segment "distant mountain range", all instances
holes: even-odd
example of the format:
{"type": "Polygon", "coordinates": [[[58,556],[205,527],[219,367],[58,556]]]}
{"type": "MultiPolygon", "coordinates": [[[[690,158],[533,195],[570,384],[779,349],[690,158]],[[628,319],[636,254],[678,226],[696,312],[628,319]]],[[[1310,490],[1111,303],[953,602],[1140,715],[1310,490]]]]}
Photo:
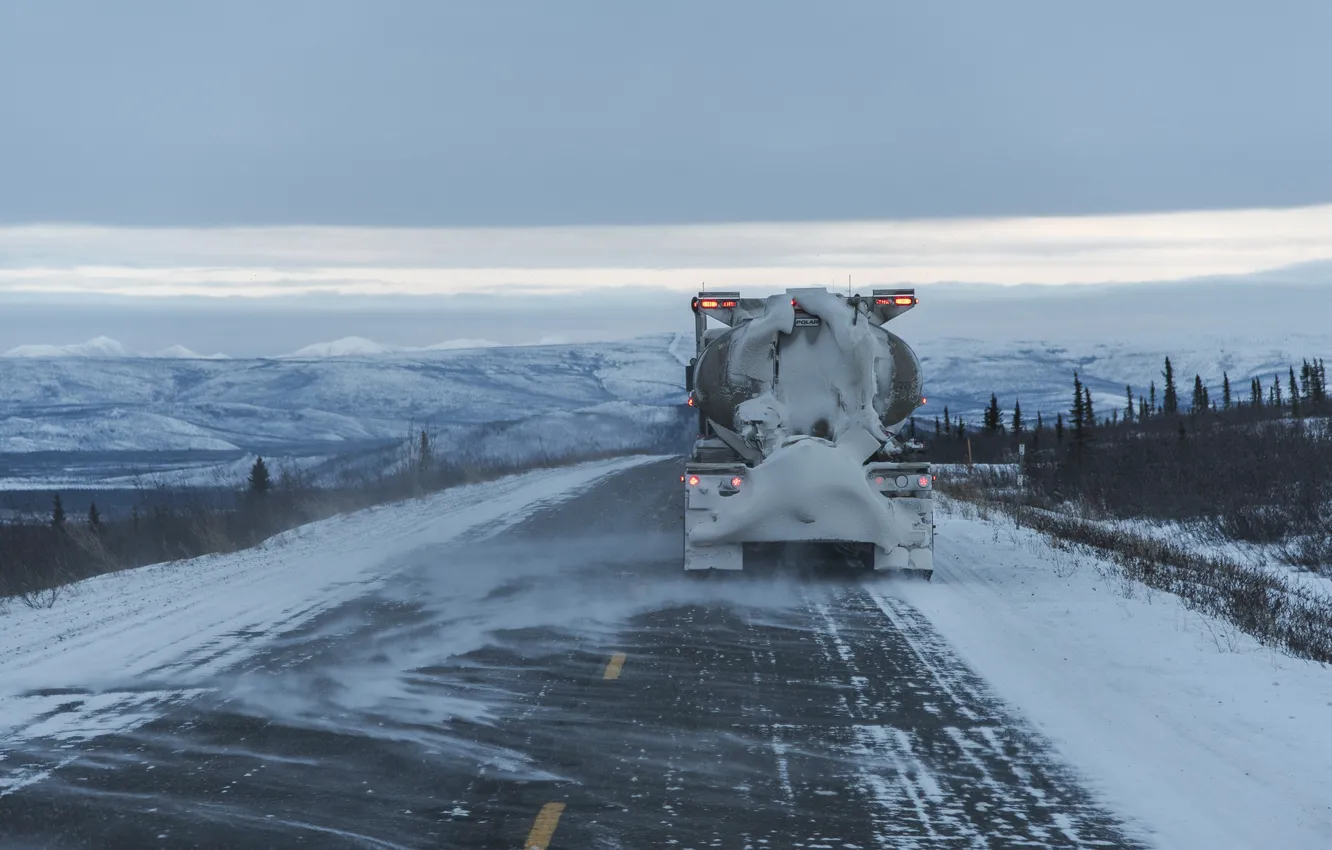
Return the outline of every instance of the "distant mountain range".
{"type": "MultiPolygon", "coordinates": [[[[230,359],[228,354],[220,353],[205,355],[197,353],[182,345],[176,345],[151,353],[132,351],[116,340],[105,336],[99,336],[82,343],[61,345],[43,344],[22,345],[0,353],[0,358],[99,358],[104,359],[145,358],[200,360],[230,359]]],[[[494,347],[500,343],[476,339],[457,339],[426,346],[406,346],[385,344],[361,337],[351,336],[328,342],[309,345],[287,354],[278,355],[278,359],[306,359],[336,357],[356,357],[494,347]]]]}
{"type": "Polygon", "coordinates": [[[162,350],[148,354],[130,352],[118,341],[101,335],[83,343],[66,345],[32,344],[19,346],[4,352],[0,357],[11,358],[116,358],[145,357],[169,359],[227,359],[226,354],[201,355],[181,345],[174,345],[162,350]]]}
{"type": "MultiPolygon", "coordinates": [[[[200,354],[182,345],[173,345],[161,350],[149,353],[131,350],[115,339],[100,335],[82,343],[57,345],[53,344],[30,344],[14,347],[0,354],[0,358],[46,358],[116,359],[143,358],[198,360],[213,360],[232,359],[226,353],[200,354]]],[[[424,353],[442,351],[500,347],[502,343],[481,339],[458,338],[424,346],[413,346],[388,344],[357,336],[348,336],[336,340],[308,345],[291,352],[264,359],[312,359],[336,357],[371,357],[383,355],[424,353]]],[[[559,340],[543,339],[533,344],[540,345],[560,344],[559,340]]]]}

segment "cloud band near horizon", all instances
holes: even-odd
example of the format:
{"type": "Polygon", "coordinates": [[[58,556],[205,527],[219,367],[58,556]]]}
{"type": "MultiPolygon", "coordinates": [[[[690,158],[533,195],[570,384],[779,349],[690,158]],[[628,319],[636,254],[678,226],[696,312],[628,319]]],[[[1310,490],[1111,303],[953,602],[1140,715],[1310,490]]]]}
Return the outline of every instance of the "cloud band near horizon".
{"type": "Polygon", "coordinates": [[[1168,280],[1248,273],[1332,258],[1332,204],[1311,207],[1044,218],[933,219],[815,223],[751,223],[675,226],[501,228],[352,228],[332,227],[126,228],[52,224],[0,227],[0,293],[83,293],[164,297],[184,295],[262,297],[328,292],[361,295],[413,295],[488,292],[564,292],[606,287],[640,286],[687,291],[701,286],[758,291],[794,285],[831,285],[922,284],[950,281],[1002,284],[1078,284],[1168,280]]]}

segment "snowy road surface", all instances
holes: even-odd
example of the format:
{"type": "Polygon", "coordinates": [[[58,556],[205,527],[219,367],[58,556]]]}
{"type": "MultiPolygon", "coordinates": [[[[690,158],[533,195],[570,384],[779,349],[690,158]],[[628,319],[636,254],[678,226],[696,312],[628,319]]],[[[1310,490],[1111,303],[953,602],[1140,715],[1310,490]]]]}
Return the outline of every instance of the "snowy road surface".
{"type": "Polygon", "coordinates": [[[956,516],[941,518],[940,569],[934,585],[842,580],[825,571],[691,583],[681,577],[677,462],[632,460],[535,473],[323,524],[263,550],[97,579],[45,612],[15,606],[0,618],[0,846],[34,847],[859,848],[1318,848],[1332,846],[1328,671],[1275,656],[1182,610],[1168,598],[1118,595],[1091,563],[1065,563],[1026,533],[956,516]]]}

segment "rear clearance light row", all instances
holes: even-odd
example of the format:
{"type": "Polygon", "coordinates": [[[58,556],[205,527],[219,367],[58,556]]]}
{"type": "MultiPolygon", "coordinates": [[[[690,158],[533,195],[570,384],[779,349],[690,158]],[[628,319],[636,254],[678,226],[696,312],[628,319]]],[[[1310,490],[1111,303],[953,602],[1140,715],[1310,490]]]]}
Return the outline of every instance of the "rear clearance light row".
{"type": "Polygon", "coordinates": [[[878,297],[874,300],[876,305],[900,306],[913,306],[918,304],[918,299],[913,296],[892,296],[890,297],[878,297]]]}
{"type": "Polygon", "coordinates": [[[911,476],[904,474],[899,474],[895,476],[880,474],[876,474],[871,480],[875,486],[886,488],[894,487],[899,490],[912,489],[931,489],[934,480],[933,476],[926,474],[911,476]]]}
{"type": "Polygon", "coordinates": [[[695,301],[697,308],[707,309],[730,308],[734,308],[738,306],[738,301],[729,299],[724,300],[716,299],[703,299],[695,301]]]}
{"type": "MultiPolygon", "coordinates": [[[[682,476],[680,480],[686,483],[691,487],[697,487],[702,483],[700,477],[696,475],[682,476]]],[[[739,489],[743,483],[743,478],[739,476],[733,476],[728,482],[731,488],[739,489]]]]}

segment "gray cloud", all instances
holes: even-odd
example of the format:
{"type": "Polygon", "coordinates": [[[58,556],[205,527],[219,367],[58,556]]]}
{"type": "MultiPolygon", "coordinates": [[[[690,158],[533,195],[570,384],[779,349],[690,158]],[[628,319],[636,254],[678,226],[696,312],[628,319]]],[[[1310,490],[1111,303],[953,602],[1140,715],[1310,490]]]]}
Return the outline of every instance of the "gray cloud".
{"type": "Polygon", "coordinates": [[[465,3],[229,0],[225,3],[44,1],[7,3],[0,15],[0,222],[81,221],[152,224],[301,223],[392,225],[477,225],[821,219],[1084,212],[1304,204],[1332,200],[1332,111],[1326,108],[1332,4],[1211,0],[1087,4],[1053,0],[1000,3],[841,2],[621,3],[604,0],[465,3]]]}

